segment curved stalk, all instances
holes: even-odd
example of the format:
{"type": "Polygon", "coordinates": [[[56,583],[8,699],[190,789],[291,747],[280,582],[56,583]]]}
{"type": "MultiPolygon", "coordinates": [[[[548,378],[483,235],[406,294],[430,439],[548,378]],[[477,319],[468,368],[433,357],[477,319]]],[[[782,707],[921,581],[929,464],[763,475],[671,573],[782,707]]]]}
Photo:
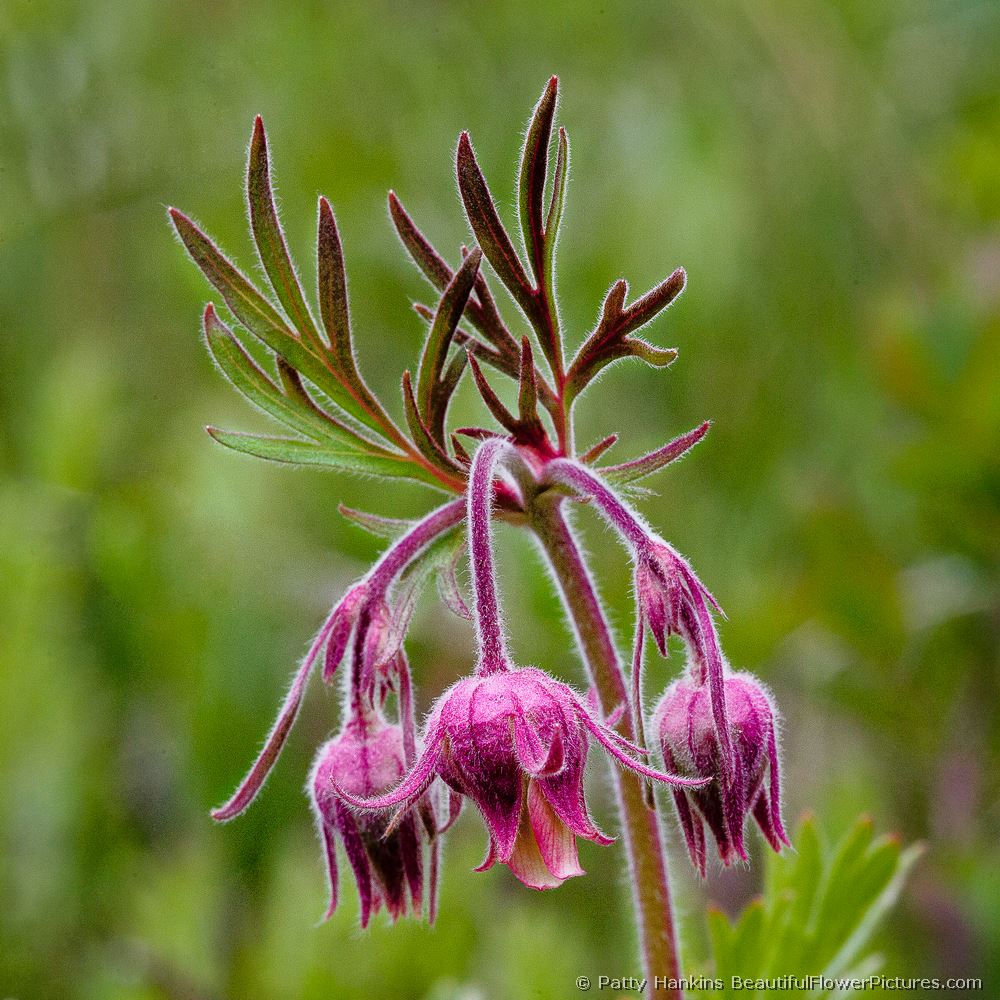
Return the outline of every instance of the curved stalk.
{"type": "MultiPolygon", "coordinates": [[[[681,976],[664,841],[655,807],[650,809],[644,800],[643,779],[613,767],[612,775],[629,865],[637,928],[648,996],[683,998],[680,988],[659,988],[656,980],[678,980],[681,976]]],[[[529,520],[545,554],[574,627],[575,635],[603,713],[607,716],[616,706],[629,703],[629,693],[614,642],[587,566],[561,506],[564,498],[542,493],[529,507],[529,520]]],[[[621,722],[622,734],[631,741],[636,737],[630,714],[626,711],[621,722]]]]}
{"type": "Polygon", "coordinates": [[[382,600],[395,579],[415,557],[445,531],[461,522],[466,513],[466,500],[459,498],[447,503],[428,514],[403,536],[385,550],[363,579],[367,592],[359,610],[355,631],[349,683],[353,707],[357,713],[363,714],[364,710],[360,690],[360,675],[365,638],[371,623],[371,618],[378,601],[382,600]]]}
{"type": "Polygon", "coordinates": [[[490,438],[479,446],[471,467],[468,491],[468,514],[469,558],[475,597],[475,619],[479,643],[479,660],[476,672],[485,676],[507,670],[507,651],[499,605],[493,557],[491,519],[494,473],[500,454],[510,446],[501,438],[490,438]]]}

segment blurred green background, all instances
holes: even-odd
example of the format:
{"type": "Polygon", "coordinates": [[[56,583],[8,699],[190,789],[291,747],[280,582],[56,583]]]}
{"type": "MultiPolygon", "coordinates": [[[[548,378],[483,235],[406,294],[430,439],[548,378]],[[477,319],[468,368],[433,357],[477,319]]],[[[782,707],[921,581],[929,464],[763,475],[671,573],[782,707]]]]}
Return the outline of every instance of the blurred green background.
{"type": "MultiPolygon", "coordinates": [[[[550,72],[559,72],[574,163],[559,258],[563,310],[572,343],[588,330],[606,287],[623,274],[638,294],[683,263],[690,287],[651,333],[682,355],[669,374],[620,365],[578,407],[581,443],[625,431],[624,460],[711,416],[715,429],[690,459],[661,475],[642,509],[689,556],[730,614],[722,638],[732,662],[765,678],[783,708],[788,819],[811,808],[833,836],[860,813],[929,847],[879,942],[891,973],[987,976],[987,996],[1000,980],[1000,847],[998,685],[1000,489],[1000,7],[991,2],[457,3],[11,2],[0,13],[0,996],[81,998],[568,997],[576,975],[637,975],[619,849],[582,848],[589,875],[547,895],[526,892],[502,868],[472,876],[486,837],[470,811],[449,838],[439,925],[357,930],[353,886],[334,920],[317,929],[326,886],[302,787],[314,748],[336,725],[336,695],[316,684],[267,792],[245,818],[219,829],[206,816],[241,776],[270,723],[292,667],[333,599],[376,553],[378,545],[336,516],[337,501],[404,516],[427,508],[434,495],[269,466],[219,449],[201,426],[264,427],[214,371],[199,341],[198,314],[210,291],[166,226],[167,203],[192,212],[248,269],[253,266],[240,184],[253,113],[266,117],[289,240],[309,277],[317,193],[333,200],[346,244],[356,336],[367,377],[397,409],[399,372],[415,361],[422,326],[408,304],[430,296],[393,237],[383,198],[390,185],[451,259],[467,235],[451,172],[455,138],[467,126],[509,220],[520,128],[550,72]]],[[[519,657],[580,681],[560,612],[527,540],[505,533],[504,591],[519,657]]],[[[470,632],[429,596],[409,645],[422,705],[470,664],[470,632]]],[[[700,955],[706,899],[735,911],[758,889],[760,864],[696,882],[672,832],[675,878],[689,952],[700,955]]],[[[622,636],[630,632],[627,568],[611,539],[587,516],[581,520],[622,636]]],[[[606,780],[595,764],[591,792],[603,824],[611,825],[606,780]]],[[[653,660],[650,692],[678,667],[653,660]]]]}

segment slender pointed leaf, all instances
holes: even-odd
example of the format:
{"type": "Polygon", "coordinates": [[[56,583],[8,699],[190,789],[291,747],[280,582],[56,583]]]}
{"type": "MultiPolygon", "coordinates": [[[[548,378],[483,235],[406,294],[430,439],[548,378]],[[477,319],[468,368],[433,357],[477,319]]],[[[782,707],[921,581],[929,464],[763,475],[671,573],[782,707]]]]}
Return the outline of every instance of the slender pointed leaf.
{"type": "MultiPolygon", "coordinates": [[[[418,368],[416,394],[419,410],[425,422],[435,432],[434,419],[436,396],[448,351],[472,289],[479,267],[482,255],[477,249],[467,257],[448,285],[440,301],[424,346],[418,368]]],[[[435,438],[443,445],[443,434],[435,433],[435,438]]]]}
{"type": "MultiPolygon", "coordinates": [[[[408,254],[431,284],[442,294],[453,278],[454,272],[416,225],[403,206],[394,192],[389,192],[389,206],[391,218],[401,241],[408,254]]],[[[501,318],[481,269],[476,277],[473,293],[466,306],[466,314],[471,324],[507,359],[512,369],[516,368],[517,343],[501,318]]]]}
{"type": "Polygon", "coordinates": [[[209,281],[219,292],[235,316],[259,336],[261,330],[268,328],[283,330],[289,337],[293,336],[280,315],[258,290],[231,262],[201,229],[188,217],[176,209],[171,208],[169,212],[177,233],[191,257],[209,281]]]}
{"type": "Polygon", "coordinates": [[[533,357],[529,339],[525,337],[522,341],[518,404],[520,422],[526,424],[538,424],[537,400],[538,396],[533,357]]]}
{"type": "Polygon", "coordinates": [[[262,118],[258,115],[255,119],[248,160],[247,181],[247,193],[251,226],[262,264],[274,291],[292,323],[302,336],[314,343],[322,351],[324,346],[306,302],[282,229],[273,195],[267,140],[262,118]]]}
{"type": "Polygon", "coordinates": [[[580,456],[581,463],[592,464],[618,441],[618,434],[611,434],[598,442],[580,456]]]}
{"type": "Polygon", "coordinates": [[[260,340],[324,392],[342,409],[382,436],[385,432],[385,421],[355,398],[325,361],[298,338],[272,306],[261,294],[232,264],[206,235],[186,216],[172,208],[170,214],[179,235],[192,258],[215,288],[219,291],[232,313],[260,340]]]}
{"type": "Polygon", "coordinates": [[[677,268],[667,279],[641,297],[625,309],[623,314],[624,322],[621,332],[621,336],[626,336],[650,322],[679,296],[684,289],[686,282],[686,271],[682,268],[677,268]]]}
{"type": "Polygon", "coordinates": [[[684,288],[686,277],[683,268],[678,268],[663,282],[629,306],[624,306],[628,286],[624,280],[617,281],[608,292],[602,305],[601,316],[597,326],[580,348],[568,372],[566,393],[569,400],[577,397],[604,367],[624,357],[634,356],[655,367],[665,367],[675,360],[677,352],[672,349],[658,347],[644,340],[631,337],[632,333],[648,323],[674,300],[684,288]]]}
{"type": "Polygon", "coordinates": [[[296,439],[277,438],[220,430],[210,426],[207,431],[217,442],[233,450],[275,462],[325,467],[367,476],[411,479],[442,489],[440,481],[423,468],[405,457],[393,458],[361,454],[347,449],[337,450],[296,439]]]}
{"type": "Polygon", "coordinates": [[[232,332],[219,318],[210,305],[205,311],[204,326],[207,345],[214,359],[230,382],[252,403],[287,426],[318,441],[332,442],[359,452],[373,446],[364,441],[350,429],[303,403],[289,398],[257,365],[240,344],[232,332]]]}
{"type": "Polygon", "coordinates": [[[536,286],[544,284],[544,225],[542,214],[549,155],[549,145],[558,96],[558,80],[554,75],[548,82],[534,110],[526,132],[519,173],[519,213],[525,251],[534,271],[536,286]]]}
{"type": "Polygon", "coordinates": [[[610,481],[619,484],[635,482],[653,473],[678,460],[703,439],[711,425],[711,421],[706,421],[696,428],[678,437],[659,449],[632,461],[613,466],[600,468],[601,475],[610,481]]]}
{"type": "Polygon", "coordinates": [[[500,219],[493,199],[476,159],[468,134],[464,131],[460,136],[457,157],[458,184],[470,225],[485,256],[513,297],[530,318],[536,311],[532,287],[522,264],[500,219]]]}
{"type": "Polygon", "coordinates": [[[391,540],[396,540],[412,529],[417,522],[407,519],[390,518],[355,509],[341,504],[337,508],[340,514],[373,535],[391,540]]]}
{"type": "Polygon", "coordinates": [[[545,223],[546,251],[549,267],[553,258],[564,207],[569,168],[569,146],[568,135],[564,128],[560,127],[558,134],[557,160],[553,176],[553,183],[550,201],[545,223]]]}
{"type": "Polygon", "coordinates": [[[436,441],[421,417],[412,385],[410,371],[403,372],[402,383],[402,391],[406,420],[417,448],[431,464],[453,478],[462,472],[460,468],[436,441]]]}
{"type": "Polygon", "coordinates": [[[338,369],[345,372],[354,370],[355,366],[351,336],[346,273],[342,245],[334,214],[327,199],[321,196],[319,200],[317,248],[317,275],[321,316],[338,369]]]}
{"type": "Polygon", "coordinates": [[[512,433],[516,432],[518,425],[518,420],[503,403],[487,381],[474,355],[469,353],[469,364],[478,390],[484,402],[494,417],[504,428],[512,433]]]}

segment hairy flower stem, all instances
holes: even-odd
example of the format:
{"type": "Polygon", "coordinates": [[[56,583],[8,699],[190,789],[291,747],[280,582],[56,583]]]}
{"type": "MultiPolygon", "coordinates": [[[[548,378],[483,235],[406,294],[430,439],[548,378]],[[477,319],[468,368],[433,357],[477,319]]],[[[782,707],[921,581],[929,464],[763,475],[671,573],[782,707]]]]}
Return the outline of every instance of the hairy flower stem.
{"type": "MultiPolygon", "coordinates": [[[[367,714],[361,693],[360,677],[364,642],[377,601],[383,599],[392,583],[410,561],[444,532],[461,522],[466,513],[466,502],[462,499],[456,499],[431,512],[418,522],[401,538],[385,551],[366,576],[365,581],[369,592],[359,612],[358,624],[355,630],[355,645],[349,682],[353,709],[360,718],[366,718],[367,714]]],[[[332,620],[332,615],[323,630],[326,631],[332,620]]]]}
{"type": "Polygon", "coordinates": [[[494,470],[501,453],[509,447],[503,439],[493,438],[481,444],[471,466],[468,493],[469,556],[475,595],[475,617],[479,642],[479,661],[476,672],[485,676],[507,670],[507,654],[498,598],[493,558],[491,518],[494,470]]]}
{"type": "MultiPolygon", "coordinates": [[[[681,989],[656,989],[655,976],[677,981],[681,974],[670,894],[665,848],[656,810],[649,808],[644,800],[643,779],[613,767],[612,774],[625,844],[632,873],[633,900],[648,996],[683,998],[681,989]]],[[[591,683],[597,692],[602,712],[606,715],[618,705],[629,704],[629,694],[615,646],[591,577],[573,532],[561,508],[563,498],[542,494],[529,507],[529,519],[550,564],[565,605],[572,620],[591,683]]],[[[621,725],[622,734],[631,741],[636,737],[629,712],[624,714],[621,725]]]]}

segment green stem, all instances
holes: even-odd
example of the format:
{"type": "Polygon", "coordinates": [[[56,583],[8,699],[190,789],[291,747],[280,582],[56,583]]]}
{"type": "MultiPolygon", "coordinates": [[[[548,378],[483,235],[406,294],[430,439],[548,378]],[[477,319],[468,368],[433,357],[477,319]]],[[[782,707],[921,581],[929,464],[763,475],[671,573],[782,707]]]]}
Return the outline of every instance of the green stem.
{"type": "MultiPolygon", "coordinates": [[[[656,981],[677,980],[681,977],[664,842],[657,812],[644,801],[644,782],[639,776],[612,767],[612,773],[630,871],[634,907],[648,996],[683,998],[680,988],[665,988],[656,981]]],[[[607,714],[619,705],[629,706],[629,694],[615,645],[586,563],[561,507],[563,498],[544,493],[535,499],[528,512],[531,523],[552,568],[563,600],[574,625],[577,640],[603,712],[607,714]]],[[[636,738],[630,713],[626,711],[618,728],[628,740],[636,738]]]]}

